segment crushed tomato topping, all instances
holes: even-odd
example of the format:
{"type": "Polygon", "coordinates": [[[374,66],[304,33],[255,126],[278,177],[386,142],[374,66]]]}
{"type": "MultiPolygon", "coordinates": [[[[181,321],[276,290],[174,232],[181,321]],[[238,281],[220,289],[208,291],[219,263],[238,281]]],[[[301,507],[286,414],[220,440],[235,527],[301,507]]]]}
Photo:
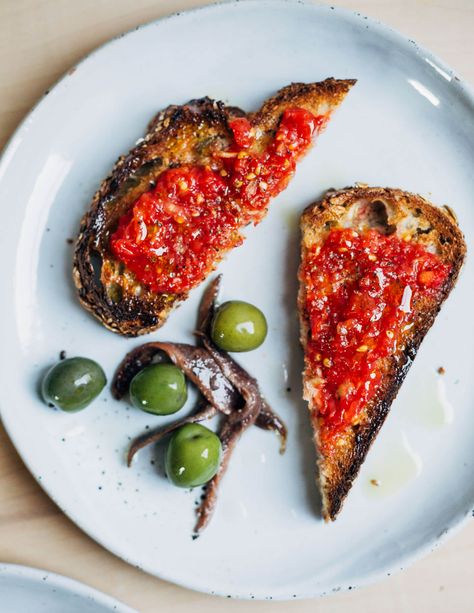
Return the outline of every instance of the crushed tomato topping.
{"type": "Polygon", "coordinates": [[[376,394],[382,380],[384,359],[396,353],[403,341],[404,335],[413,324],[412,306],[421,299],[438,297],[451,271],[451,267],[443,263],[438,256],[427,251],[422,245],[405,241],[394,235],[388,236],[373,229],[358,233],[350,229],[333,229],[328,235],[322,246],[313,246],[300,273],[306,288],[306,311],[309,318],[310,328],[306,359],[306,373],[317,380],[313,397],[320,423],[320,436],[323,452],[328,453],[344,428],[356,421],[364,407],[376,394]]]}
{"type": "Polygon", "coordinates": [[[313,134],[321,129],[326,120],[326,116],[316,116],[301,108],[292,108],[284,111],[276,133],[263,152],[255,152],[251,149],[256,144],[255,131],[246,118],[237,118],[230,122],[234,142],[227,150],[215,152],[213,164],[208,166],[186,165],[164,171],[158,178],[154,187],[139,197],[129,211],[120,218],[117,229],[110,238],[111,253],[126,265],[145,286],[157,293],[179,293],[188,291],[204,279],[224,252],[242,243],[241,228],[250,223],[256,224],[262,219],[270,200],[284,189],[294,173],[297,160],[309,149],[313,134]]]}

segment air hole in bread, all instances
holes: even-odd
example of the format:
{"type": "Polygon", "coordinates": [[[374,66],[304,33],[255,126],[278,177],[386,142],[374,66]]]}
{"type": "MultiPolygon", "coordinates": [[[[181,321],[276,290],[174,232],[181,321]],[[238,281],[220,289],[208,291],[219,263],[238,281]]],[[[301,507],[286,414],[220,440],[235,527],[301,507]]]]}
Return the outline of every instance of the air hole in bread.
{"type": "Polygon", "coordinates": [[[387,208],[387,204],[381,200],[377,199],[368,203],[365,212],[367,225],[385,235],[393,234],[396,230],[396,226],[392,224],[389,224],[389,214],[387,208]]]}
{"type": "Polygon", "coordinates": [[[100,255],[95,251],[91,251],[90,257],[90,261],[93,272],[93,280],[95,285],[100,286],[101,284],[101,279],[102,259],[100,255]]]}

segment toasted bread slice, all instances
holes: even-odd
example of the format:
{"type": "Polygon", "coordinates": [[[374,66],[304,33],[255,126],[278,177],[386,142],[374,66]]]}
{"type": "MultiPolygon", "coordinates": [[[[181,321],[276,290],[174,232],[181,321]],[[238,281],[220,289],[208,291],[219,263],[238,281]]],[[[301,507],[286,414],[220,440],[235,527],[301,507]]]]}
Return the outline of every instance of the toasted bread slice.
{"type": "MultiPolygon", "coordinates": [[[[73,276],[81,304],[99,319],[107,328],[127,336],[135,336],[153,331],[163,324],[172,308],[187,297],[188,288],[184,291],[153,291],[111,252],[111,238],[117,230],[120,220],[130,212],[139,198],[152,190],[162,173],[172,168],[195,167],[212,169],[216,173],[225,171],[223,166],[215,165],[220,152],[224,155],[234,143],[235,136],[228,124],[237,118],[247,118],[255,135],[254,151],[256,155],[263,152],[274,136],[285,110],[297,107],[324,118],[319,127],[325,125],[331,113],[343,99],[355,81],[328,79],[319,83],[289,85],[265,102],[260,111],[247,115],[241,110],[207,98],[193,100],[182,106],[170,106],[154,118],[149,125],[147,134],[135,148],[117,161],[110,175],[102,184],[94,197],[89,212],[83,217],[75,250],[73,276]]],[[[228,243],[214,248],[213,260],[196,283],[203,281],[230,248],[228,243]]],[[[232,246],[238,245],[243,239],[237,228],[232,246]]],[[[254,217],[251,222],[256,223],[265,215],[266,206],[258,219],[254,217]]],[[[231,205],[239,212],[239,202],[231,201],[231,205]]],[[[266,189],[266,183],[260,181],[257,188],[266,189]]],[[[190,245],[184,245],[184,249],[192,250],[190,245]]],[[[245,217],[242,226],[250,222],[245,217]]],[[[196,254],[194,262],[200,259],[196,254]]]]}
{"type": "Polygon", "coordinates": [[[433,323],[442,304],[454,286],[466,253],[463,236],[450,209],[435,207],[420,196],[394,189],[361,186],[330,192],[319,202],[308,207],[301,217],[302,241],[301,245],[300,286],[298,301],[301,327],[301,341],[305,352],[304,397],[308,403],[317,452],[323,516],[327,521],[335,519],[383,422],[425,335],[433,323]]]}

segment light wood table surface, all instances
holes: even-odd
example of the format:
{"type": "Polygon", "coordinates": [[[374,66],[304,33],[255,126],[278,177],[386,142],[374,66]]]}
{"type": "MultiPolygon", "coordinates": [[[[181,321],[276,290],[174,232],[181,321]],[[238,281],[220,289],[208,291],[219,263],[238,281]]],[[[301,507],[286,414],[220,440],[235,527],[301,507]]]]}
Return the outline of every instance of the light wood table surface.
{"type": "MultiPolygon", "coordinates": [[[[4,431],[0,425],[0,561],[40,567],[75,578],[110,594],[143,612],[215,612],[272,611],[326,613],[400,613],[425,610],[430,613],[466,613],[474,611],[474,524],[470,524],[440,549],[404,572],[371,587],[318,600],[283,603],[230,601],[189,591],[151,577],[129,566],[100,547],[71,523],[47,497],[28,473],[4,431]]],[[[111,37],[134,26],[170,13],[206,3],[197,0],[27,0],[0,0],[0,147],[6,141],[22,118],[44,91],[63,73],[88,52],[111,37]]],[[[331,4],[356,10],[385,22],[436,53],[468,81],[474,83],[474,0],[333,0],[331,4]]]]}

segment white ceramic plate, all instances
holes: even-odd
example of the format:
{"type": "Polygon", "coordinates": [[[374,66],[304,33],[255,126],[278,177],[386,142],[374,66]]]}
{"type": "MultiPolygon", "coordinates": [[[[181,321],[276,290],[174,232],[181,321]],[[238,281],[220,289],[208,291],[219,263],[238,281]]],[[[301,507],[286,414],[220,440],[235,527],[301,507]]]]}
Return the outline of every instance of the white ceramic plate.
{"type": "Polygon", "coordinates": [[[90,587],[69,578],[42,570],[17,565],[5,564],[0,564],[0,580],[1,610],[10,613],[134,613],[134,610],[110,597],[90,587]]]}
{"type": "MultiPolygon", "coordinates": [[[[326,526],[318,516],[318,497],[313,481],[314,454],[300,382],[301,365],[295,304],[299,212],[330,186],[345,186],[357,181],[398,187],[425,194],[438,204],[449,203],[456,211],[470,247],[474,234],[473,179],[474,105],[466,86],[440,61],[382,25],[344,11],[291,2],[250,1],[213,6],[153,23],[112,41],[86,59],[42,100],[11,139],[0,167],[0,198],[3,214],[1,285],[4,297],[1,306],[2,419],[30,471],[66,514],[92,537],[125,560],[157,576],[205,592],[252,598],[307,597],[360,585],[396,570],[440,541],[440,537],[469,514],[474,504],[473,323],[474,303],[471,260],[467,262],[458,286],[429,334],[338,521],[326,526]],[[259,380],[268,400],[287,422],[290,433],[287,455],[280,457],[274,436],[254,428],[240,442],[223,485],[215,518],[201,539],[190,540],[197,493],[176,489],[162,477],[162,456],[151,466],[152,451],[143,452],[132,469],[125,468],[124,451],[131,438],[161,421],[112,400],[107,392],[89,409],[73,416],[52,411],[38,400],[37,386],[44,369],[56,361],[61,350],[98,359],[110,377],[124,353],[143,341],[124,339],[105,330],[78,305],[70,279],[72,247],[65,240],[76,235],[80,219],[98,185],[120,153],[127,151],[159,108],[206,94],[252,110],[278,88],[292,81],[315,81],[330,76],[360,79],[309,156],[301,164],[290,187],[272,204],[269,216],[222,265],[225,299],[240,298],[258,304],[268,316],[270,335],[263,349],[238,357],[259,380]],[[455,417],[449,425],[449,409],[433,390],[443,384],[455,417]],[[438,366],[447,369],[443,379],[435,378],[438,366]],[[369,484],[372,478],[381,481],[380,491],[369,484]]],[[[189,299],[152,338],[190,341],[201,288],[189,299]]]]}

